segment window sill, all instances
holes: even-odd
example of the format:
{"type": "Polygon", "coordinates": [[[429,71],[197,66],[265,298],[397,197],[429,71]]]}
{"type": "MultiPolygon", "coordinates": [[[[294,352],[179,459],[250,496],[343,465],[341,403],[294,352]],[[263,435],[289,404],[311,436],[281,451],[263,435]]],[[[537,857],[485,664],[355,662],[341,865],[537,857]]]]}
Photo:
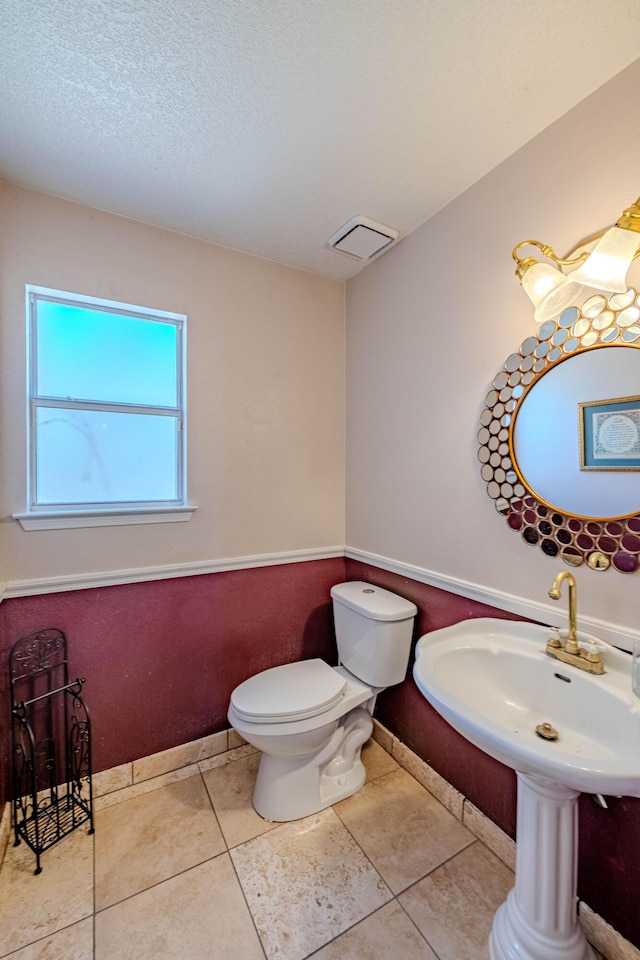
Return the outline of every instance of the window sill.
{"type": "Polygon", "coordinates": [[[190,520],[197,507],[193,506],[160,508],[66,511],[34,512],[18,514],[13,514],[13,519],[17,520],[25,531],[87,527],[172,522],[181,522],[190,520]]]}

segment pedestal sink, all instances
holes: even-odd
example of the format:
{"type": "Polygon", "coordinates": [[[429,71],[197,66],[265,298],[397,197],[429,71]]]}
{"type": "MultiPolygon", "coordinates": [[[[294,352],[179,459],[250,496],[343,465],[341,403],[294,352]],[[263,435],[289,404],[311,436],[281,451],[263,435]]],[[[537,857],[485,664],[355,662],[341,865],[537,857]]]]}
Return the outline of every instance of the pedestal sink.
{"type": "Polygon", "coordinates": [[[535,624],[489,619],[475,619],[424,635],[417,644],[413,675],[422,694],[457,731],[488,754],[516,770],[518,778],[516,885],[496,914],[490,940],[490,960],[591,960],[594,956],[577,919],[577,799],[580,793],[640,797],[640,700],[631,693],[630,656],[607,644],[603,656],[606,673],[597,677],[551,659],[544,652],[550,629],[535,624]],[[546,724],[540,732],[558,739],[543,739],[535,729],[546,724]]]}

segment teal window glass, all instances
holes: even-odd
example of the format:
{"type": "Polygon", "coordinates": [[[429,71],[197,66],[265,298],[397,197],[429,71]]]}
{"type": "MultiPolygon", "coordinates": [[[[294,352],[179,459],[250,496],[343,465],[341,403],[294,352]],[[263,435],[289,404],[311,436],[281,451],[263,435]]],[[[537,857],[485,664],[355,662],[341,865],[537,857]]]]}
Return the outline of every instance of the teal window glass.
{"type": "Polygon", "coordinates": [[[36,391],[38,395],[65,399],[142,404],[175,407],[178,401],[177,364],[177,334],[176,325],[43,300],[38,303],[36,336],[37,348],[37,372],[36,391]]]}

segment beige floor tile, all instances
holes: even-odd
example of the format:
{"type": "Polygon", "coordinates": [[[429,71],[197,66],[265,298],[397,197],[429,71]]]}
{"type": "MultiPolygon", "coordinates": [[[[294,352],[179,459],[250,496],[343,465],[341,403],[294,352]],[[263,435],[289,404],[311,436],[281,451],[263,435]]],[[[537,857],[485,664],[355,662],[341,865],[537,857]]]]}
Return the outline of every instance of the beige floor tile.
{"type": "Polygon", "coordinates": [[[18,848],[9,845],[0,876],[0,956],[43,938],[91,915],[93,908],[93,867],[94,837],[88,835],[84,825],[51,848],[42,855],[43,873],[34,877],[35,856],[23,841],[18,848]]]}
{"type": "Polygon", "coordinates": [[[229,857],[225,853],[97,914],[96,919],[96,960],[264,960],[263,952],[229,857]]]}
{"type": "Polygon", "coordinates": [[[309,818],[285,824],[230,851],[237,872],[268,958],[300,960],[321,947],[391,899],[389,890],[332,810],[328,809],[309,818]]]}
{"type": "Polygon", "coordinates": [[[488,940],[495,912],[506,897],[514,882],[513,874],[498,858],[478,841],[397,898],[441,960],[488,960],[488,940]]]}
{"type": "Polygon", "coordinates": [[[256,813],[252,805],[254,787],[261,754],[254,754],[246,758],[205,773],[203,777],[227,844],[231,848],[276,827],[275,823],[265,820],[256,813]]]}
{"type": "Polygon", "coordinates": [[[427,874],[474,841],[473,835],[403,769],[366,784],[358,793],[335,805],[334,809],[394,893],[398,893],[427,874]]]}
{"type": "Polygon", "coordinates": [[[96,909],[102,909],[221,853],[226,847],[200,774],[187,780],[183,780],[101,811],[96,818],[96,909]]]}
{"type": "Polygon", "coordinates": [[[428,945],[406,913],[397,902],[393,901],[341,935],[314,955],[313,960],[380,960],[380,958],[397,958],[397,960],[439,960],[428,945]]]}
{"type": "Polygon", "coordinates": [[[11,955],[11,960],[93,960],[93,918],[89,917],[61,931],[23,948],[11,955]]]}
{"type": "Polygon", "coordinates": [[[387,774],[399,768],[399,765],[383,747],[371,738],[362,748],[361,758],[366,770],[367,777],[367,781],[371,781],[387,774]]]}

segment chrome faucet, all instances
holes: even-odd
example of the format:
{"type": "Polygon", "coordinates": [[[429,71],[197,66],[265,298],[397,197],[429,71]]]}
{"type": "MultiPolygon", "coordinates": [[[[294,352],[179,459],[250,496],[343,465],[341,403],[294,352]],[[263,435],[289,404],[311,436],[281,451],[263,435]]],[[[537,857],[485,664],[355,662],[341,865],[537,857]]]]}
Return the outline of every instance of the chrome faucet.
{"type": "Polygon", "coordinates": [[[559,600],[561,596],[561,589],[563,582],[567,580],[569,599],[569,627],[567,636],[564,646],[559,636],[554,635],[548,639],[546,647],[546,654],[564,663],[572,665],[591,673],[599,675],[605,673],[601,653],[591,645],[579,646],[577,631],[577,585],[574,577],[570,572],[562,571],[555,578],[553,584],[548,593],[550,598],[554,600],[559,600]]]}

